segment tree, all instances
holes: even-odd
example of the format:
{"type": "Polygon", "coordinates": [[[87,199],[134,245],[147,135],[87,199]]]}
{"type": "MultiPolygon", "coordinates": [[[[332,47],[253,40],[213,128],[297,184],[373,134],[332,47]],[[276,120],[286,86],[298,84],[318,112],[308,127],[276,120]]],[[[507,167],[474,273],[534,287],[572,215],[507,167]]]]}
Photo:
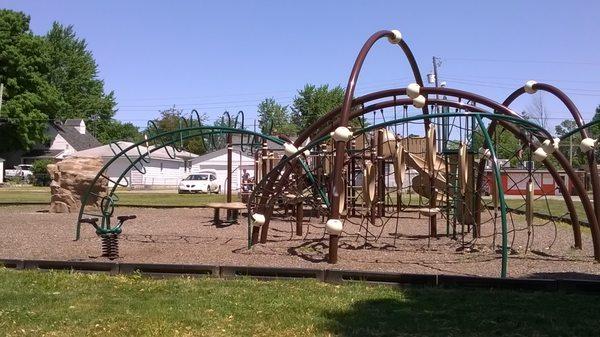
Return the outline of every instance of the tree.
{"type": "Polygon", "coordinates": [[[47,77],[50,83],[58,89],[66,103],[61,110],[55,113],[62,119],[73,118],[88,118],[95,116],[100,121],[109,124],[115,124],[111,119],[115,113],[115,106],[114,93],[105,94],[103,81],[98,78],[98,67],[91,53],[87,48],[86,40],[77,37],[72,26],[63,26],[55,21],[51,29],[44,38],[48,42],[49,50],[49,70],[47,77]]]}
{"type": "MultiPolygon", "coordinates": [[[[600,121],[598,124],[593,125],[589,128],[588,129],[589,136],[595,139],[600,139],[600,121]]],[[[600,120],[600,105],[596,108],[595,113],[592,119],[595,122],[600,120]]],[[[596,159],[599,163],[600,161],[600,148],[596,148],[596,159]]]]}
{"type": "Polygon", "coordinates": [[[123,123],[114,119],[107,121],[96,121],[92,120],[88,123],[90,131],[97,140],[104,144],[105,144],[122,140],[122,141],[137,142],[144,138],[137,127],[131,123],[123,123]]]}
{"type": "Polygon", "coordinates": [[[124,125],[113,119],[116,105],[113,92],[105,94],[103,81],[99,78],[97,65],[84,40],[77,37],[72,26],[63,26],[55,22],[51,30],[44,36],[35,36],[29,29],[30,18],[23,13],[0,9],[0,82],[5,84],[4,101],[0,117],[0,151],[27,150],[37,143],[44,143],[47,122],[72,118],[81,118],[88,121],[95,116],[91,123],[95,129],[107,131],[100,134],[100,140],[104,142],[111,140],[120,135],[135,137],[133,125],[124,125]]]}
{"type": "Polygon", "coordinates": [[[291,122],[291,117],[288,111],[288,107],[278,103],[272,98],[265,98],[258,106],[257,112],[258,114],[260,130],[262,134],[279,133],[289,135],[295,135],[297,131],[296,125],[291,122]]]}
{"type": "MultiPolygon", "coordinates": [[[[186,128],[186,120],[183,114],[183,110],[177,109],[174,105],[173,107],[165,110],[159,111],[160,117],[153,120],[157,127],[159,133],[162,133],[176,130],[182,128],[186,128]]],[[[198,154],[202,154],[206,151],[200,136],[189,138],[183,141],[183,148],[192,153],[198,154]]],[[[192,120],[191,123],[187,119],[188,127],[194,127],[199,125],[197,120],[192,120]]],[[[206,115],[200,115],[201,122],[206,120],[206,115]]],[[[147,129],[145,133],[156,133],[156,131],[147,129]]]]}
{"type": "Polygon", "coordinates": [[[546,109],[543,97],[541,92],[539,92],[532,96],[532,102],[529,106],[523,113],[523,117],[536,123],[546,130],[549,126],[548,123],[548,113],[546,109]]]}
{"type": "MultiPolygon", "coordinates": [[[[596,139],[600,138],[600,121],[599,123],[592,126],[588,129],[588,133],[589,132],[591,137],[595,139],[596,139]]],[[[595,109],[595,113],[592,119],[595,122],[600,120],[600,105],[595,109]]]]}
{"type": "MultiPolygon", "coordinates": [[[[559,147],[560,151],[566,155],[573,167],[577,167],[583,164],[587,161],[585,157],[578,147],[581,141],[581,136],[579,132],[577,132],[572,135],[559,143],[559,147]]],[[[565,135],[569,132],[574,130],[578,128],[577,123],[571,119],[564,120],[555,127],[556,134],[559,138],[565,135]]]]}
{"type": "Polygon", "coordinates": [[[33,35],[29,27],[30,18],[23,13],[6,10],[0,10],[0,81],[5,85],[1,115],[2,121],[0,125],[0,151],[8,151],[16,149],[28,149],[35,144],[44,141],[47,122],[57,117],[55,112],[64,109],[65,103],[56,87],[50,84],[47,78],[49,67],[49,49],[43,38],[33,35]]]}
{"type": "Polygon", "coordinates": [[[344,90],[339,86],[329,89],[329,85],[322,85],[318,87],[311,84],[306,84],[303,89],[299,91],[293,102],[291,119],[292,123],[300,127],[300,129],[305,129],[309,127],[321,117],[332,110],[341,106],[344,98],[344,90]]]}
{"type": "MultiPolygon", "coordinates": [[[[491,138],[497,158],[500,159],[509,159],[512,166],[516,166],[521,161],[528,160],[529,151],[527,150],[520,152],[523,147],[519,139],[512,133],[501,126],[497,125],[493,134],[491,134],[491,138]]],[[[478,125],[473,131],[472,142],[473,142],[472,147],[475,151],[483,147],[485,142],[483,134],[478,125]]]]}
{"type": "Polygon", "coordinates": [[[49,159],[42,159],[34,161],[31,169],[33,176],[33,184],[36,186],[49,186],[52,179],[49,174],[47,170],[47,165],[54,163],[49,159]]]}

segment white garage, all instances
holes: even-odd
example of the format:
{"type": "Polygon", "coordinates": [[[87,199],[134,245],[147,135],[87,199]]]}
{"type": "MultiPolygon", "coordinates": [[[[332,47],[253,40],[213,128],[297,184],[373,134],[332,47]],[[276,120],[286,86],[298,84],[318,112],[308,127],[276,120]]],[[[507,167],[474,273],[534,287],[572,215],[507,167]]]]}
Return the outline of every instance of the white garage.
{"type": "MultiPolygon", "coordinates": [[[[222,186],[221,190],[224,194],[226,185],[227,171],[227,150],[226,148],[205,154],[195,158],[191,159],[191,173],[197,173],[203,170],[212,170],[216,171],[217,178],[217,182],[222,186]]],[[[254,159],[238,150],[234,148],[232,156],[232,191],[239,191],[241,184],[241,177],[245,169],[250,177],[254,177],[254,159]]]]}
{"type": "Polygon", "coordinates": [[[6,161],[2,158],[0,158],[0,184],[3,183],[4,179],[4,161],[6,161]]]}
{"type": "MultiPolygon", "coordinates": [[[[132,168],[125,174],[125,178],[128,182],[130,188],[158,188],[174,187],[178,186],[180,181],[190,173],[190,169],[191,159],[198,156],[187,152],[175,152],[173,148],[169,147],[168,149],[162,148],[150,154],[148,163],[142,163],[145,170],[145,175],[134,168],[132,168]],[[170,157],[175,153],[175,158],[170,157]]],[[[113,149],[118,152],[119,148],[124,149],[132,145],[133,143],[120,141],[119,147],[107,145],[76,152],[70,155],[74,157],[101,157],[106,163],[114,157],[113,149]]],[[[129,167],[130,161],[125,157],[120,157],[108,167],[107,173],[111,180],[116,181],[121,174],[129,167]]],[[[136,160],[139,156],[138,150],[134,149],[127,152],[128,156],[131,160],[136,160]]],[[[140,151],[142,154],[146,152],[146,148],[140,145],[140,151]]]]}

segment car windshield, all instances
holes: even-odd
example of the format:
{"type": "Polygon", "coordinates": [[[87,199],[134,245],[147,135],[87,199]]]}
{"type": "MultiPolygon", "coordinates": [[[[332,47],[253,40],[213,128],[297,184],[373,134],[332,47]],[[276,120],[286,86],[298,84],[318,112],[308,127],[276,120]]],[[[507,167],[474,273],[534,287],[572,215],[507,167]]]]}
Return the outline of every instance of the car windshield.
{"type": "Polygon", "coordinates": [[[198,174],[194,175],[190,175],[184,180],[208,180],[208,175],[202,174],[198,174]]]}

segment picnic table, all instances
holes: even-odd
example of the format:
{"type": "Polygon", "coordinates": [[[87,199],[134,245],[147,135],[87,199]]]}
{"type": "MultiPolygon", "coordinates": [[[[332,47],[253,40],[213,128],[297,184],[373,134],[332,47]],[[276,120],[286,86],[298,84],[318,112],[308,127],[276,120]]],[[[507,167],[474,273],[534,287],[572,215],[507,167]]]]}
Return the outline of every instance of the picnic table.
{"type": "Polygon", "coordinates": [[[220,218],[220,209],[225,209],[232,212],[232,217],[226,220],[233,222],[236,222],[238,216],[239,210],[247,209],[247,204],[240,202],[216,202],[207,204],[207,207],[214,209],[214,214],[213,221],[215,225],[219,225],[222,222],[220,218]]]}

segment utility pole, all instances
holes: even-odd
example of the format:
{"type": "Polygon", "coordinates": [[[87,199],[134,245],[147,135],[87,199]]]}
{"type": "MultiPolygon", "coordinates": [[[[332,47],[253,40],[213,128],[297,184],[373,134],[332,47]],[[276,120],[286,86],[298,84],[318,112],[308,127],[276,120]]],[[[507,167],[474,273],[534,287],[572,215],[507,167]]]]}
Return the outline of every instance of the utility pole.
{"type": "MultiPolygon", "coordinates": [[[[438,58],[434,56],[432,58],[433,67],[433,71],[435,87],[437,87],[439,86],[438,79],[438,66],[441,66],[441,60],[438,58]]],[[[438,95],[436,95],[436,98],[438,98],[438,95]]]]}
{"type": "MultiPolygon", "coordinates": [[[[439,83],[438,68],[442,63],[441,61],[438,57],[434,56],[432,57],[433,71],[433,82],[436,88],[439,87],[439,83]]],[[[445,140],[443,139],[444,125],[440,126],[438,125],[436,134],[437,132],[438,144],[438,149],[444,149],[445,147],[445,140]]],[[[436,109],[435,113],[438,114],[440,113],[438,104],[437,106],[436,104],[436,109]]],[[[439,99],[439,95],[436,94],[436,99],[439,99]]],[[[431,80],[430,83],[432,82],[431,80]]]]}
{"type": "Polygon", "coordinates": [[[572,149],[573,135],[569,137],[570,144],[569,145],[569,162],[572,167],[572,149]]]}

